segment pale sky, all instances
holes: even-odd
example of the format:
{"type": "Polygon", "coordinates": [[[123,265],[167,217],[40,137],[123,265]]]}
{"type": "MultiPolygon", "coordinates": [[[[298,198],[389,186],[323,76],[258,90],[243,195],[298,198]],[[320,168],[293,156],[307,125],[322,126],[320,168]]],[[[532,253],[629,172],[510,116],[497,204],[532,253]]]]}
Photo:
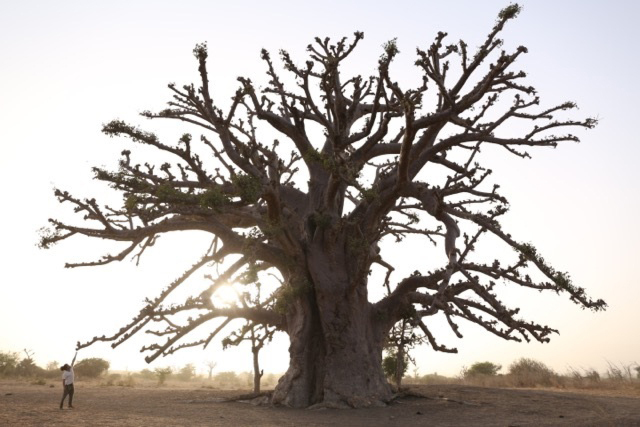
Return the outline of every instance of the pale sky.
{"type": "MultiPolygon", "coordinates": [[[[92,180],[91,166],[115,166],[122,148],[133,148],[123,140],[111,140],[101,134],[101,124],[117,118],[149,126],[137,113],[146,109],[159,110],[171,96],[165,84],[197,82],[197,66],[191,52],[196,43],[209,42],[211,82],[220,100],[234,92],[239,74],[260,81],[265,71],[259,57],[260,49],[287,49],[298,62],[306,61],[304,49],[316,36],[341,37],[360,30],[366,34],[350,66],[365,76],[373,73],[384,42],[397,36],[401,53],[394,72],[401,76],[414,76],[415,47],[427,48],[439,30],[448,32],[451,43],[463,38],[472,48],[480,44],[506,1],[398,1],[394,2],[346,1],[298,2],[273,0],[236,2],[170,1],[40,1],[0,2],[0,223],[3,227],[0,243],[0,351],[32,350],[41,367],[50,361],[66,362],[72,357],[76,341],[85,341],[96,335],[111,335],[138,312],[145,296],[153,297],[201,255],[209,241],[194,235],[163,237],[137,268],[128,260],[111,266],[66,270],[64,262],[94,259],[111,247],[108,242],[66,241],[46,251],[37,249],[38,231],[49,217],[65,217],[69,210],[55,201],[51,190],[55,186],[80,197],[108,198],[108,189],[92,180]]],[[[593,1],[523,0],[524,11],[503,33],[507,50],[524,44],[530,51],[518,64],[529,74],[527,82],[537,88],[545,106],[571,100],[580,106],[579,114],[601,119],[597,129],[579,133],[582,143],[532,151],[533,160],[502,157],[489,166],[512,206],[504,225],[520,241],[532,241],[544,257],[595,298],[604,298],[610,306],[605,313],[586,312],[562,297],[528,292],[505,295],[510,304],[522,307],[523,316],[561,330],[549,344],[505,342],[474,325],[462,324],[463,340],[458,340],[443,327],[439,342],[459,349],[458,355],[435,353],[428,347],[413,350],[420,373],[458,374],[463,366],[486,360],[506,366],[520,356],[535,358],[563,373],[568,367],[606,369],[607,363],[626,364],[640,361],[640,289],[635,269],[639,261],[640,143],[637,131],[640,91],[638,82],[640,29],[637,24],[640,6],[630,1],[593,1]]],[[[201,371],[206,360],[218,361],[217,371],[252,369],[248,348],[222,350],[218,341],[207,349],[189,349],[155,362],[150,367],[195,363],[201,371]]],[[[103,344],[81,350],[79,358],[102,357],[112,362],[112,369],[141,369],[147,366],[138,350],[150,338],[142,336],[114,350],[103,344]]],[[[262,364],[266,372],[284,372],[288,362],[286,335],[282,335],[262,352],[262,364]]],[[[395,257],[397,262],[420,261],[420,247],[413,243],[395,257]]],[[[175,134],[195,130],[180,127],[175,134]]]]}

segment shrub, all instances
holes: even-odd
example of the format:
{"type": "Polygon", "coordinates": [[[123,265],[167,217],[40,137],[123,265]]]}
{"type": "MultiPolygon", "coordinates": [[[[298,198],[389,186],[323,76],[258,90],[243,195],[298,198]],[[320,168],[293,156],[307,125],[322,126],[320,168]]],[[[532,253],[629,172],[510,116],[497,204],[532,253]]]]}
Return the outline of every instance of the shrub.
{"type": "Polygon", "coordinates": [[[0,376],[7,377],[5,376],[10,376],[15,374],[15,370],[18,363],[18,356],[16,353],[8,352],[0,352],[0,376]]]}
{"type": "Polygon", "coordinates": [[[116,382],[117,386],[126,387],[134,387],[136,383],[135,379],[132,374],[127,374],[127,376],[123,379],[116,382]]]}
{"type": "Polygon", "coordinates": [[[111,386],[113,386],[117,380],[118,381],[121,377],[121,374],[116,373],[112,373],[111,375],[110,373],[106,379],[106,383],[102,383],[102,385],[111,386]]]}
{"type": "Polygon", "coordinates": [[[166,367],[164,368],[157,368],[153,371],[155,375],[158,380],[158,385],[163,385],[168,377],[172,374],[172,368],[170,367],[166,367]]]}
{"type": "Polygon", "coordinates": [[[156,379],[156,374],[152,371],[148,369],[144,369],[139,372],[135,375],[143,379],[148,380],[152,380],[156,379]]]}
{"type": "Polygon", "coordinates": [[[177,379],[181,381],[189,381],[195,377],[195,367],[193,364],[189,363],[179,370],[176,374],[177,379]]]}
{"type": "Polygon", "coordinates": [[[509,375],[514,382],[514,386],[523,387],[548,386],[553,385],[557,377],[554,371],[542,363],[533,359],[521,358],[509,366],[509,375]]]}
{"type": "Polygon", "coordinates": [[[24,358],[17,364],[14,371],[16,375],[26,377],[41,376],[45,374],[45,370],[35,364],[32,359],[28,358],[24,358]]]}
{"type": "Polygon", "coordinates": [[[241,386],[241,382],[238,377],[236,373],[232,371],[226,372],[220,372],[214,376],[214,380],[218,386],[228,388],[241,386]]]}
{"type": "Polygon", "coordinates": [[[447,376],[440,375],[436,372],[430,374],[426,374],[418,378],[417,383],[422,384],[449,384],[457,382],[455,379],[446,377],[447,376]]]}
{"type": "Polygon", "coordinates": [[[61,373],[60,369],[60,364],[56,361],[50,361],[46,366],[45,371],[44,369],[43,375],[45,378],[52,379],[56,379],[60,377],[61,373]]]}
{"type": "MultiPolygon", "coordinates": [[[[397,365],[397,352],[391,352],[383,359],[382,364],[383,370],[387,378],[395,378],[397,365]]],[[[408,369],[409,361],[407,356],[405,354],[404,359],[402,376],[404,377],[408,369]]]]}
{"type": "Polygon", "coordinates": [[[97,378],[107,371],[110,365],[108,361],[100,358],[87,358],[89,359],[84,359],[75,364],[74,368],[74,372],[80,376],[90,378],[97,378]]]}
{"type": "Polygon", "coordinates": [[[495,376],[502,367],[501,365],[498,365],[488,361],[483,362],[477,362],[473,364],[470,368],[463,370],[463,375],[465,378],[470,377],[481,375],[490,376],[495,376]]]}

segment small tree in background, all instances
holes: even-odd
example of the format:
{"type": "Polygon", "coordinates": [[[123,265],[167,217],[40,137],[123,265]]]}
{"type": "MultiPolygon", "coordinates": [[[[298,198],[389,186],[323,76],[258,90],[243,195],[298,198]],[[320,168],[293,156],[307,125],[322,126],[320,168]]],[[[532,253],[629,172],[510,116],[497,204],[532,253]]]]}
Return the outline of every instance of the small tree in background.
{"type": "Polygon", "coordinates": [[[171,372],[173,372],[171,367],[165,367],[163,368],[158,368],[154,369],[154,373],[156,377],[158,380],[158,385],[163,385],[168,377],[173,373],[171,372]]]}
{"type": "Polygon", "coordinates": [[[385,348],[387,355],[383,360],[383,369],[387,378],[392,378],[397,388],[401,386],[402,380],[408,369],[408,365],[411,361],[415,366],[415,361],[408,352],[417,345],[427,342],[426,337],[415,334],[415,324],[411,319],[405,318],[395,324],[391,330],[388,337],[388,343],[385,348]]]}
{"type": "Polygon", "coordinates": [[[488,361],[484,362],[477,362],[473,364],[470,368],[463,370],[463,375],[465,378],[470,377],[481,375],[490,376],[495,376],[502,367],[501,365],[498,365],[488,361]]]}
{"type": "Polygon", "coordinates": [[[259,354],[265,343],[271,341],[276,329],[267,325],[257,325],[252,322],[247,322],[242,328],[232,333],[226,338],[222,342],[224,348],[231,346],[236,346],[244,341],[248,341],[251,346],[253,365],[253,389],[254,393],[260,393],[261,381],[264,371],[260,369],[259,360],[259,354]]]}
{"type": "Polygon", "coordinates": [[[520,358],[509,366],[509,374],[514,380],[516,386],[523,387],[545,386],[549,386],[553,385],[556,374],[551,368],[547,367],[544,363],[528,358],[520,358]]]}
{"type": "Polygon", "coordinates": [[[399,377],[401,379],[407,371],[409,362],[407,355],[399,355],[397,351],[391,350],[383,359],[382,364],[383,370],[387,378],[393,379],[397,387],[400,387],[401,383],[398,379],[399,377]]]}
{"type": "Polygon", "coordinates": [[[213,370],[217,365],[217,363],[213,361],[208,361],[204,363],[207,367],[208,369],[208,380],[211,381],[212,379],[212,374],[213,370]]]}
{"type": "Polygon", "coordinates": [[[33,359],[34,352],[30,350],[24,349],[24,351],[26,356],[17,364],[15,371],[17,375],[30,377],[36,375],[41,374],[45,371],[36,365],[33,359]]]}
{"type": "Polygon", "coordinates": [[[189,363],[179,370],[176,374],[176,378],[180,380],[181,381],[189,381],[194,378],[196,374],[195,370],[195,366],[191,363],[189,363]]]}
{"type": "Polygon", "coordinates": [[[151,369],[142,369],[138,374],[142,379],[151,380],[156,379],[157,377],[155,372],[150,370],[151,369]]]}
{"type": "MultiPolygon", "coordinates": [[[[266,343],[271,341],[276,330],[276,327],[265,324],[261,324],[251,321],[247,321],[240,329],[233,332],[222,341],[223,349],[232,346],[238,346],[241,342],[246,341],[250,343],[251,347],[253,363],[253,387],[254,393],[260,393],[260,381],[265,371],[260,369],[259,360],[259,354],[266,343]]],[[[261,284],[258,279],[257,272],[255,269],[250,269],[239,278],[237,282],[243,285],[254,283],[256,291],[252,296],[248,291],[238,295],[239,300],[243,306],[261,306],[270,308],[273,306],[274,298],[269,298],[265,301],[261,301],[261,284]]]]}
{"type": "Polygon", "coordinates": [[[18,357],[17,353],[11,352],[0,352],[0,377],[8,377],[14,375],[16,368],[18,364],[18,357]]]}
{"type": "Polygon", "coordinates": [[[83,377],[90,378],[97,378],[101,376],[108,371],[110,365],[109,362],[101,358],[87,358],[89,359],[84,359],[76,363],[74,367],[74,372],[83,377]]]}

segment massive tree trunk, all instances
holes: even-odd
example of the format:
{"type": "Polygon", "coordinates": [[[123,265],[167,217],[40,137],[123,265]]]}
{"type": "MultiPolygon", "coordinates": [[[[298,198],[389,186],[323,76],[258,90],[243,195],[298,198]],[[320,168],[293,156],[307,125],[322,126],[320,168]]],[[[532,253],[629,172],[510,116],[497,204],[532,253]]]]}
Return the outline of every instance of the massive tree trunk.
{"type": "Polygon", "coordinates": [[[310,291],[299,297],[288,317],[288,331],[290,339],[290,367],[278,383],[272,399],[273,403],[297,407],[305,407],[316,404],[334,407],[362,407],[383,405],[391,399],[392,391],[383,373],[381,359],[384,340],[387,332],[386,323],[377,318],[374,308],[367,300],[366,285],[351,283],[346,259],[343,255],[333,256],[333,252],[316,248],[308,256],[309,275],[313,282],[310,291]]]}
{"type": "Polygon", "coordinates": [[[327,329],[327,324],[320,316],[312,296],[304,303],[298,304],[298,311],[291,316],[289,334],[291,343],[289,348],[290,360],[289,369],[279,382],[274,393],[272,403],[296,407],[305,407],[316,404],[339,407],[346,406],[356,407],[377,406],[389,401],[392,391],[383,374],[381,363],[383,334],[376,324],[368,305],[357,307],[352,306],[341,297],[336,298],[336,313],[342,313],[332,326],[327,329]],[[338,334],[336,326],[344,328],[338,334]]]}

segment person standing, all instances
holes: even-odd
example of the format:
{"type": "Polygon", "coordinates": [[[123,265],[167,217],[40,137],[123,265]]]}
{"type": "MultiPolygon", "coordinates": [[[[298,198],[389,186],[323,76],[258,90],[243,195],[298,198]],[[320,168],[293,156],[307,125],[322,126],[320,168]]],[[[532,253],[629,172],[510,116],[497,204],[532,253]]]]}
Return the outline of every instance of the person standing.
{"type": "Polygon", "coordinates": [[[60,409],[63,409],[64,399],[69,396],[68,406],[71,410],[73,408],[74,382],[74,373],[73,368],[77,355],[77,350],[73,359],[71,365],[65,364],[59,369],[63,372],[62,375],[63,395],[60,404],[60,409]]]}

